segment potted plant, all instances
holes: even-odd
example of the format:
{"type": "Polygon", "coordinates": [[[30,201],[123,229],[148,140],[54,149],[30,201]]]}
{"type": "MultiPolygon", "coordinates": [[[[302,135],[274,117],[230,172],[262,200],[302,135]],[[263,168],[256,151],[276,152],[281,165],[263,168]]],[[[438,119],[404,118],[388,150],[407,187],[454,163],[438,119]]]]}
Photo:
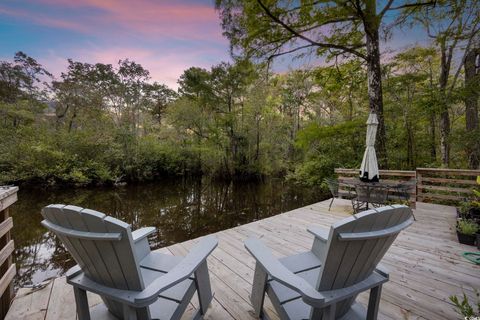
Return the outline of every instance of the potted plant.
{"type": "MultiPolygon", "coordinates": [[[[480,190],[474,189],[473,188],[474,200],[473,198],[470,202],[469,215],[474,219],[480,220],[480,190]]],[[[477,184],[478,182],[479,178],[478,180],[477,178],[477,184]]]]}
{"type": "MultiPolygon", "coordinates": [[[[475,188],[472,190],[473,196],[465,199],[457,208],[457,217],[460,218],[472,219],[479,223],[480,221],[480,190],[475,188]]],[[[480,175],[477,178],[477,184],[480,184],[480,175]]]]}
{"type": "Polygon", "coordinates": [[[459,219],[457,222],[457,236],[460,243],[470,245],[475,245],[476,238],[476,234],[479,230],[479,226],[478,225],[475,221],[468,219],[459,219]]]}

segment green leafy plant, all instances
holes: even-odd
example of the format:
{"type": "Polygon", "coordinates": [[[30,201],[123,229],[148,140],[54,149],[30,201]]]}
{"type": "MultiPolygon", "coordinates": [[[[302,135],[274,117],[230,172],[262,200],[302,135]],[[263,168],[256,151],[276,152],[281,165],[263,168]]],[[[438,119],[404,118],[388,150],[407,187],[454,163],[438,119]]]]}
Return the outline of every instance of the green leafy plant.
{"type": "MultiPolygon", "coordinates": [[[[476,188],[472,189],[473,196],[471,198],[460,203],[459,207],[458,207],[462,217],[468,217],[470,209],[480,209],[480,189],[474,189],[476,188]]],[[[479,184],[480,186],[480,176],[478,176],[476,180],[477,184],[479,184]]]]}
{"type": "Polygon", "coordinates": [[[470,201],[469,201],[466,200],[459,203],[458,208],[460,213],[460,217],[463,218],[467,217],[469,211],[472,206],[470,201]]]}
{"type": "MultiPolygon", "coordinates": [[[[471,201],[472,205],[476,207],[480,207],[480,190],[474,189],[473,188],[473,192],[475,199],[471,201]]],[[[480,176],[477,176],[477,177],[476,181],[479,186],[480,184],[480,176]]]]}
{"type": "Polygon", "coordinates": [[[465,319],[469,319],[474,317],[478,317],[480,314],[480,294],[477,289],[476,291],[475,289],[475,294],[477,298],[476,308],[476,312],[473,307],[476,307],[471,305],[469,300],[465,293],[463,293],[463,296],[459,299],[458,297],[453,295],[449,297],[450,301],[455,305],[455,311],[465,318],[465,319]]]}
{"type": "Polygon", "coordinates": [[[479,228],[478,224],[471,220],[465,219],[460,219],[457,223],[457,230],[462,234],[469,235],[473,235],[478,232],[479,228]]]}

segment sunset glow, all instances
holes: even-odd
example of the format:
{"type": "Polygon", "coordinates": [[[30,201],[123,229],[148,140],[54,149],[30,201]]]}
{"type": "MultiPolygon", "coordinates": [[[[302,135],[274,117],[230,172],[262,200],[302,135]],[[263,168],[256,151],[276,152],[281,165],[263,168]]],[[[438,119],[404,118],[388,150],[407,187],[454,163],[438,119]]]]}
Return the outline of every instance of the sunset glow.
{"type": "Polygon", "coordinates": [[[219,18],[212,1],[167,1],[139,0],[134,2],[126,0],[81,0],[75,1],[63,0],[7,1],[0,3],[0,38],[2,42],[0,57],[5,60],[10,60],[15,52],[21,50],[36,58],[57,76],[66,68],[68,58],[79,61],[94,63],[98,62],[115,64],[119,59],[128,58],[140,63],[150,71],[153,79],[174,87],[179,76],[187,67],[196,66],[208,68],[212,65],[229,59],[228,48],[228,40],[223,37],[219,18]]]}

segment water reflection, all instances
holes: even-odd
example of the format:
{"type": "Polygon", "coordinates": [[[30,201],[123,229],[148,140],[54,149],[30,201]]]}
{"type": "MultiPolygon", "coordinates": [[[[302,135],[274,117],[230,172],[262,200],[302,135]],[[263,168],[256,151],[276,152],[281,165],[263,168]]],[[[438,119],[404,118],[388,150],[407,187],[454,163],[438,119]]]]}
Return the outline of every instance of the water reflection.
{"type": "Polygon", "coordinates": [[[149,239],[153,249],[158,248],[267,217],[327,198],[319,192],[291,186],[278,179],[260,183],[227,183],[198,179],[172,179],[153,184],[131,185],[122,187],[56,190],[32,190],[22,189],[19,193],[19,200],[12,208],[11,212],[14,219],[13,235],[16,248],[15,252],[18,274],[16,278],[16,287],[33,285],[51,277],[62,274],[75,263],[63,246],[54,236],[40,225],[42,218],[40,214],[41,207],[53,203],[72,204],[97,210],[113,216],[132,224],[134,229],[146,226],[156,226],[157,232],[149,239]]]}

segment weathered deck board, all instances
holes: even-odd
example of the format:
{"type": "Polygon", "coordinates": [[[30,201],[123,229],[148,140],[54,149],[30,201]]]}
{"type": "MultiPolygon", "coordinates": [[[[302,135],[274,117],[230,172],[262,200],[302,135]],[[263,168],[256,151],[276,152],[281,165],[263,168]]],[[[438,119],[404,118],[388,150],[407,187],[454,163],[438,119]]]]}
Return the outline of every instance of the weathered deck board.
{"type": "MultiPolygon", "coordinates": [[[[453,228],[455,221],[455,208],[430,204],[418,203],[415,212],[417,220],[413,225],[399,236],[385,257],[382,262],[390,271],[391,279],[383,288],[379,319],[454,319],[458,317],[448,299],[449,295],[465,293],[473,299],[474,293],[473,288],[480,289],[480,268],[462,259],[460,254],[465,251],[472,251],[473,247],[465,246],[458,243],[453,228]]],[[[272,250],[275,256],[282,256],[310,248],[313,237],[305,231],[308,226],[316,225],[328,227],[334,222],[348,215],[351,210],[350,203],[344,200],[336,200],[331,211],[328,211],[328,200],[245,225],[218,232],[219,246],[208,259],[209,267],[215,297],[205,319],[254,319],[249,297],[253,277],[254,261],[244,248],[243,241],[250,236],[260,237],[272,250]]],[[[10,310],[7,319],[76,319],[72,288],[65,284],[65,279],[61,277],[56,279],[40,290],[32,292],[21,288],[10,310]]],[[[184,255],[196,240],[191,240],[161,249],[168,254],[184,255]]],[[[101,300],[91,294],[89,304],[94,305],[101,300]]],[[[369,297],[364,293],[358,298],[364,305],[369,297]]],[[[268,313],[274,319],[278,319],[267,302],[268,313]]],[[[191,315],[198,302],[193,301],[187,316],[191,315]]]]}

